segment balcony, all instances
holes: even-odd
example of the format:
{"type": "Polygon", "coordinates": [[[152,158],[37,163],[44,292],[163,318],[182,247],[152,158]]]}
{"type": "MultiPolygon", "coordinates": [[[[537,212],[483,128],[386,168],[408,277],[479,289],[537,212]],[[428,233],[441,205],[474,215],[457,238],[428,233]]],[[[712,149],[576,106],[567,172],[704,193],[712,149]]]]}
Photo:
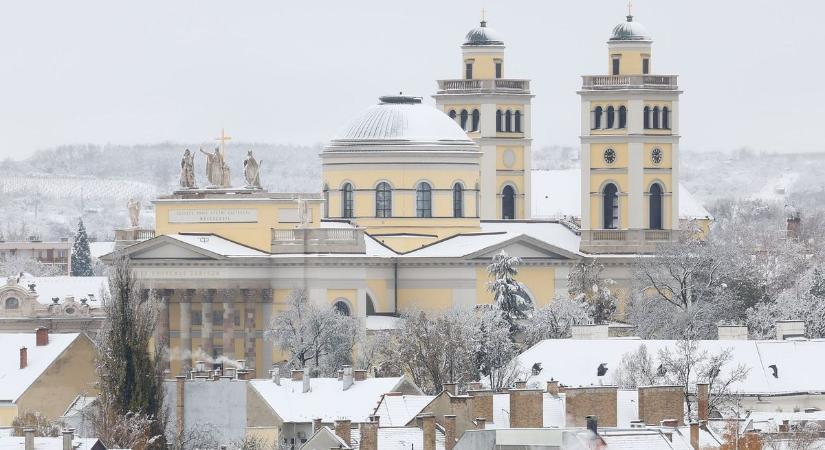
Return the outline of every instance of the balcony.
{"type": "Polygon", "coordinates": [[[365,253],[364,230],[355,228],[298,228],[294,229],[272,229],[271,253],[277,253],[299,254],[310,253],[365,253]]]}
{"type": "Polygon", "coordinates": [[[133,244],[154,238],[155,236],[155,229],[130,228],[124,229],[115,229],[115,245],[114,249],[118,250],[133,244]]]}
{"type": "Polygon", "coordinates": [[[453,80],[438,80],[438,94],[500,93],[513,94],[530,94],[530,80],[512,79],[482,79],[476,80],[457,79],[453,80]]]}
{"type": "Polygon", "coordinates": [[[601,230],[581,230],[581,250],[588,253],[605,254],[624,254],[653,253],[658,245],[671,242],[678,236],[671,230],[653,230],[649,229],[621,230],[599,229],[601,230]]]}
{"type": "Polygon", "coordinates": [[[678,90],[677,79],[677,75],[589,75],[583,77],[582,90],[608,90],[631,89],[672,90],[678,90]]]}

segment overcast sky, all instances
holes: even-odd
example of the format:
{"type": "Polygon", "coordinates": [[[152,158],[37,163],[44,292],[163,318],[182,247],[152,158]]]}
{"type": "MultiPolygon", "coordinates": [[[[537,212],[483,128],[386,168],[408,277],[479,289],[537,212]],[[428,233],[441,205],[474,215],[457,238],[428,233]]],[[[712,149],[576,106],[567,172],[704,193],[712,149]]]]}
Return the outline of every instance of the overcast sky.
{"type": "MultiPolygon", "coordinates": [[[[37,149],[72,143],[152,143],[162,141],[197,142],[211,139],[224,127],[236,140],[310,144],[326,141],[362,109],[374,103],[379,95],[401,91],[428,98],[436,89],[435,79],[461,77],[460,45],[466,31],[477,25],[481,9],[486,7],[489,24],[504,37],[507,47],[505,77],[532,79],[534,145],[577,145],[580,115],[577,94],[581,75],[606,73],[606,41],[613,26],[625,18],[625,0],[467,1],[463,0],[367,1],[293,1],[145,0],[138,2],[56,0],[6,2],[0,11],[0,157],[22,158],[37,149]]],[[[822,29],[825,2],[760,0],[634,0],[634,15],[654,36],[653,72],[678,75],[683,94],[681,112],[682,148],[697,150],[729,149],[744,146],[770,151],[825,151],[821,130],[825,127],[825,33],[822,29]]]]}

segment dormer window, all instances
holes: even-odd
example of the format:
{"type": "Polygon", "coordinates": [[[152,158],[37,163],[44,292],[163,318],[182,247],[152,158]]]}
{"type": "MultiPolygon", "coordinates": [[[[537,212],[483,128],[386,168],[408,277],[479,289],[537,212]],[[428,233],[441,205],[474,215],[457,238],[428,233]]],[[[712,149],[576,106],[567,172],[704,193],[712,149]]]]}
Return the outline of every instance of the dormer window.
{"type": "Polygon", "coordinates": [[[613,55],[612,58],[611,74],[614,75],[619,75],[620,69],[620,62],[621,56],[619,55],[613,55]]]}

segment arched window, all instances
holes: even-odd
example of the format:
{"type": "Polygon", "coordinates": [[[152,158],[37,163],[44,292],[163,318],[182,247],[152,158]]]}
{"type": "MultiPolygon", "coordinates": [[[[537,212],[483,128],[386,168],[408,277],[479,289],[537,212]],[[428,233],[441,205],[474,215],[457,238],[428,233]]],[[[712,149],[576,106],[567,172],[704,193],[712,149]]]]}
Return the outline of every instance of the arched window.
{"type": "Polygon", "coordinates": [[[662,188],[659,183],[655,183],[650,187],[649,204],[649,228],[652,229],[659,230],[663,228],[662,205],[662,188]]]}
{"type": "Polygon", "coordinates": [[[653,109],[652,120],[653,118],[652,128],[655,129],[659,129],[660,127],[660,110],[658,106],[655,106],[653,109]]]}
{"type": "Polygon", "coordinates": [[[432,193],[430,184],[424,182],[420,182],[416,189],[416,213],[417,217],[432,217],[432,193]]]}
{"type": "Polygon", "coordinates": [[[467,130],[468,113],[467,110],[462,110],[460,114],[460,125],[462,129],[467,130]]]}
{"type": "Polygon", "coordinates": [[[323,187],[324,205],[324,216],[325,218],[329,218],[329,186],[325,183],[323,187]]]}
{"type": "Polygon", "coordinates": [[[507,110],[505,114],[505,132],[511,132],[512,128],[512,112],[511,110],[507,110]]]}
{"type": "Polygon", "coordinates": [[[458,218],[463,217],[463,188],[460,183],[455,183],[453,187],[453,217],[458,218]]]}
{"type": "Polygon", "coordinates": [[[387,182],[380,182],[376,188],[376,196],[375,200],[376,204],[376,217],[383,218],[392,217],[392,190],[390,186],[387,182]]]}
{"type": "Polygon", "coordinates": [[[334,302],[333,307],[336,312],[344,316],[351,316],[351,310],[349,305],[347,301],[343,298],[339,298],[334,302]]]}
{"type": "Polygon", "coordinates": [[[503,131],[502,124],[502,111],[497,109],[496,114],[496,131],[498,132],[503,131]]]}
{"type": "Polygon", "coordinates": [[[662,128],[665,129],[670,129],[670,112],[669,108],[666,105],[662,110],[662,128]]]}
{"type": "Polygon", "coordinates": [[[620,106],[618,110],[618,128],[622,129],[626,128],[627,120],[627,108],[624,106],[620,106]]]}
{"type": "Polygon", "coordinates": [[[615,110],[614,108],[611,104],[607,109],[607,118],[606,120],[607,124],[606,128],[610,129],[614,128],[615,122],[615,116],[614,118],[615,110]]]}
{"type": "Polygon", "coordinates": [[[514,128],[515,132],[522,132],[521,123],[522,115],[521,111],[516,110],[514,114],[514,119],[515,123],[514,128]]]}
{"type": "Polygon", "coordinates": [[[615,184],[609,183],[603,188],[603,229],[617,229],[619,224],[619,213],[618,190],[615,184]]]}
{"type": "Polygon", "coordinates": [[[592,129],[600,129],[601,127],[603,110],[601,106],[597,106],[594,110],[593,120],[593,124],[592,129]]]}
{"type": "Polygon", "coordinates": [[[515,219],[515,191],[513,187],[508,185],[503,188],[502,195],[502,219],[515,219]]]}
{"type": "Polygon", "coordinates": [[[345,183],[342,187],[341,196],[342,194],[342,218],[353,218],[353,186],[349,183],[345,183]]]}
{"type": "Polygon", "coordinates": [[[479,131],[480,114],[479,110],[475,109],[472,111],[471,118],[471,130],[469,131],[479,131]]]}
{"type": "Polygon", "coordinates": [[[19,304],[19,300],[14,297],[10,297],[5,300],[5,309],[18,309],[20,305],[19,304]]]}
{"type": "Polygon", "coordinates": [[[376,311],[374,302],[372,298],[369,294],[366,294],[366,314],[369,315],[375,315],[376,311]]]}
{"type": "Polygon", "coordinates": [[[457,114],[455,110],[450,110],[448,114],[448,115],[451,119],[455,119],[457,116],[457,114]]]}
{"type": "Polygon", "coordinates": [[[643,112],[643,128],[645,129],[649,129],[650,127],[650,108],[646,105],[643,112]]]}

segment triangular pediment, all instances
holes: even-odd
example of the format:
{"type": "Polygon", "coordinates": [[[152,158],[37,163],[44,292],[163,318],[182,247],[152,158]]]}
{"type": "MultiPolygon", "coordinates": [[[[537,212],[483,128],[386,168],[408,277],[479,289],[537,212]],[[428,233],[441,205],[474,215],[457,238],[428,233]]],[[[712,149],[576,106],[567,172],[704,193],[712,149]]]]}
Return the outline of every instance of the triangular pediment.
{"type": "MultiPolygon", "coordinates": [[[[133,260],[181,259],[196,260],[213,260],[224,259],[223,256],[168,236],[159,236],[124,248],[120,251],[133,260]]],[[[110,254],[105,257],[110,257],[114,254],[110,254]]]]}
{"type": "Polygon", "coordinates": [[[503,251],[509,255],[527,259],[543,258],[569,260],[579,258],[579,256],[566,250],[560,248],[526,235],[520,235],[511,239],[488,247],[467,256],[471,259],[482,259],[489,260],[497,254],[503,251]]]}

